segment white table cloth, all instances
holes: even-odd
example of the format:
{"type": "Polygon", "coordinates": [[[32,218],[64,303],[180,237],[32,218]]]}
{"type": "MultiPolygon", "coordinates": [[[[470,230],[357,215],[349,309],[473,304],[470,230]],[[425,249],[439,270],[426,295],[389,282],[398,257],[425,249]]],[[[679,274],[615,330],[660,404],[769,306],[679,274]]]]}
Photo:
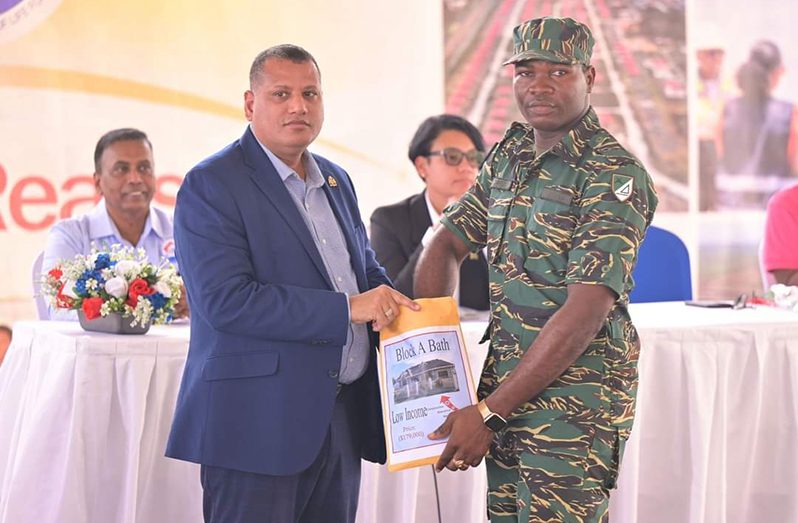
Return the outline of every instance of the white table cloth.
{"type": "MultiPolygon", "coordinates": [[[[641,337],[640,381],[635,425],[622,465],[618,489],[611,493],[612,523],[733,523],[798,522],[798,314],[767,308],[737,310],[690,307],[680,303],[633,304],[630,310],[641,337]]],[[[393,473],[370,464],[364,464],[358,523],[436,523],[438,519],[429,467],[393,473]]],[[[486,480],[483,465],[465,473],[444,471],[438,475],[443,523],[484,523],[486,480]]],[[[477,344],[485,325],[465,322],[463,328],[474,372],[479,372],[479,362],[488,348],[477,344]]]]}
{"type": "Polygon", "coordinates": [[[146,336],[118,336],[84,332],[76,322],[25,322],[15,324],[13,343],[0,370],[0,522],[5,523],[173,523],[202,521],[199,466],[163,457],[187,349],[188,326],[154,326],[146,336]]]}
{"type": "Polygon", "coordinates": [[[798,314],[767,308],[735,310],[695,308],[676,303],[634,305],[631,312],[642,338],[637,418],[622,466],[619,487],[611,499],[612,521],[648,523],[733,523],[798,522],[798,314]]]}
{"type": "MultiPolygon", "coordinates": [[[[798,521],[798,314],[763,308],[741,310],[692,308],[679,303],[633,305],[631,311],[642,340],[637,418],[621,470],[620,484],[610,503],[613,523],[746,523],[798,521]]],[[[186,326],[154,327],[147,336],[114,336],[84,333],[75,323],[33,322],[16,324],[13,344],[0,371],[0,523],[201,522],[201,494],[197,466],[162,457],[187,348],[188,330],[186,326]]],[[[392,473],[383,468],[364,462],[358,523],[437,523],[433,472],[427,467],[392,473]]],[[[483,466],[465,472],[437,474],[443,523],[484,523],[486,479],[483,466]]],[[[478,375],[487,345],[476,345],[485,325],[467,322],[463,325],[473,372],[478,375]]]]}

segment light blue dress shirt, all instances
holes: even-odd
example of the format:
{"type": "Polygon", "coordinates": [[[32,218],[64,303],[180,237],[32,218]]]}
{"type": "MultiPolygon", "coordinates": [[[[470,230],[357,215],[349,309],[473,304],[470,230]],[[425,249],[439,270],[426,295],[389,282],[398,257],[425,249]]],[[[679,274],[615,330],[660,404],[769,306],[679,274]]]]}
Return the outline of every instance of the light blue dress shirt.
{"type": "MultiPolygon", "coordinates": [[[[63,220],[54,225],[48,234],[43,255],[42,272],[46,272],[57,265],[59,261],[73,258],[76,254],[87,255],[94,248],[101,250],[110,250],[112,245],[117,244],[128,247],[143,248],[150,263],[158,266],[164,258],[176,265],[172,218],[165,212],[152,206],[141,236],[137,244],[133,245],[122,237],[106,210],[105,201],[101,200],[92,211],[86,214],[63,220]]],[[[77,320],[76,311],[58,310],[50,309],[50,320],[77,320]]]]}
{"type": "MultiPolygon", "coordinates": [[[[360,294],[352,266],[346,241],[331,207],[323,188],[325,180],[313,156],[308,152],[304,153],[302,159],[306,174],[304,181],[287,165],[262,144],[260,144],[291,195],[311,234],[336,291],[344,293],[348,296],[360,294]]],[[[352,324],[350,321],[346,344],[343,348],[339,378],[339,382],[346,384],[351,383],[364,374],[368,364],[369,352],[369,338],[366,324],[352,324]]]]}

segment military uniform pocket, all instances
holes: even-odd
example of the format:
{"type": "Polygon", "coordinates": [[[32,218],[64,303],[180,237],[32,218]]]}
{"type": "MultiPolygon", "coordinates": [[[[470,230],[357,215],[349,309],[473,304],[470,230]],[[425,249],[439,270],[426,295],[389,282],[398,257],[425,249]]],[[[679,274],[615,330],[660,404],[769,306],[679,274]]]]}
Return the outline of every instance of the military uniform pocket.
{"type": "Polygon", "coordinates": [[[605,374],[605,386],[609,396],[611,421],[613,425],[621,429],[631,429],[635,409],[638,379],[639,341],[635,332],[631,339],[612,337],[608,339],[606,354],[606,362],[607,370],[605,374]]]}
{"type": "Polygon", "coordinates": [[[531,207],[527,225],[529,236],[530,248],[540,250],[554,252],[558,254],[565,254],[570,250],[572,237],[577,221],[577,217],[570,205],[561,202],[549,200],[537,196],[531,207]]]}
{"type": "Polygon", "coordinates": [[[600,488],[604,490],[614,489],[617,485],[619,470],[629,432],[611,426],[599,426],[596,430],[588,457],[586,474],[585,478],[586,488],[600,488]]]}
{"type": "Polygon", "coordinates": [[[589,463],[589,457],[595,435],[595,424],[586,423],[570,418],[560,417],[545,424],[534,425],[535,430],[525,427],[514,431],[516,436],[515,441],[522,476],[533,491],[541,486],[563,489],[580,489],[584,486],[589,463]]]}
{"type": "Polygon", "coordinates": [[[514,186],[512,180],[501,178],[494,178],[491,183],[491,189],[487,214],[487,258],[490,263],[497,263],[499,256],[507,219],[515,194],[513,190],[514,186]]]}

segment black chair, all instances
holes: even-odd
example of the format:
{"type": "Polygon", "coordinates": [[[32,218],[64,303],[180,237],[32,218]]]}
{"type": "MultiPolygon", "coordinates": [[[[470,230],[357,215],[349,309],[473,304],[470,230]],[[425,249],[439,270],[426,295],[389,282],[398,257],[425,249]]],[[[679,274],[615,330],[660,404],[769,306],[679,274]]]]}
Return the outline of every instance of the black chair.
{"type": "Polygon", "coordinates": [[[669,231],[650,225],[639,249],[637,264],[633,272],[635,286],[629,297],[631,303],[657,302],[668,301],[683,301],[692,299],[692,287],[689,254],[685,245],[679,237],[669,231]]]}

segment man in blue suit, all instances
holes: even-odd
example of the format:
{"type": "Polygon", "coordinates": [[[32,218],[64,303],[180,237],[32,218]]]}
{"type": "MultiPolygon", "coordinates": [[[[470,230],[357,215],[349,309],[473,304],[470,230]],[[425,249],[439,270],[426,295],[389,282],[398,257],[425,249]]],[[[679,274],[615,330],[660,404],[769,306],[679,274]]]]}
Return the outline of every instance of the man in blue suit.
{"type": "Polygon", "coordinates": [[[417,310],[418,305],[392,288],[369,245],[350,178],[339,166],[306,150],[319,133],[324,118],[319,67],[308,51],[294,45],[279,45],[260,53],[250,69],[250,89],[245,94],[245,113],[251,125],[240,139],[197,165],[187,175],[178,194],[175,215],[175,236],[179,261],[192,310],[191,341],[166,455],[200,464],[206,522],[354,522],[358,496],[361,458],[382,463],[386,459],[376,372],[375,332],[393,321],[402,305],[417,310]]]}

